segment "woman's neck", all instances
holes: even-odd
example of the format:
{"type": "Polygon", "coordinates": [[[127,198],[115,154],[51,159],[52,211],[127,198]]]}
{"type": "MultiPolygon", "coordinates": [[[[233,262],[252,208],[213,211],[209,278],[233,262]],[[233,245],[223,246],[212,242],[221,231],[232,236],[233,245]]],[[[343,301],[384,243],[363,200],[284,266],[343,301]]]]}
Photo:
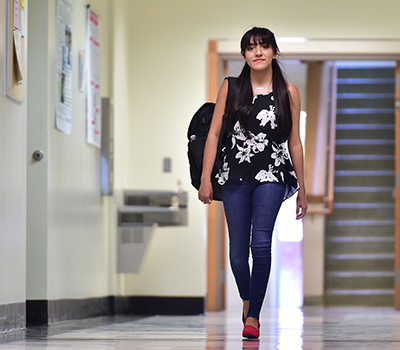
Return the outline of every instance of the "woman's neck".
{"type": "Polygon", "coordinates": [[[270,72],[266,73],[265,71],[263,72],[251,72],[250,77],[253,89],[253,93],[256,94],[264,94],[268,93],[272,91],[272,72],[270,72]]]}
{"type": "Polygon", "coordinates": [[[252,83],[254,87],[258,87],[265,86],[271,82],[272,80],[272,71],[268,72],[263,71],[261,72],[256,72],[252,71],[250,75],[250,78],[252,83]]]}

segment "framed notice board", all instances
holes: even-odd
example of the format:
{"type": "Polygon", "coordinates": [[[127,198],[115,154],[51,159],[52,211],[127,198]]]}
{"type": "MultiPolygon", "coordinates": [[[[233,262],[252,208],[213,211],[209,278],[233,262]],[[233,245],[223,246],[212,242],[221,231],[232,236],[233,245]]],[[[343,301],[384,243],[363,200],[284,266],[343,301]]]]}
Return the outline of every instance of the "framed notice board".
{"type": "Polygon", "coordinates": [[[25,2],[28,0],[7,0],[7,82],[6,93],[9,98],[19,102],[23,102],[25,98],[24,94],[25,88],[25,74],[24,70],[25,48],[26,24],[26,19],[25,2]]]}

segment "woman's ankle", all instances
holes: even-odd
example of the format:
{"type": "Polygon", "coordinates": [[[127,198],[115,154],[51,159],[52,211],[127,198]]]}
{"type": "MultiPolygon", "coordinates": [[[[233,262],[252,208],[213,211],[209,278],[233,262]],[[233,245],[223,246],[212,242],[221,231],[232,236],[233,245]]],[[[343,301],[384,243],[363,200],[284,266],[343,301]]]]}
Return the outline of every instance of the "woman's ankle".
{"type": "Polygon", "coordinates": [[[247,316],[249,309],[249,300],[243,300],[243,318],[245,319],[247,316]]]}
{"type": "Polygon", "coordinates": [[[258,329],[259,327],[259,320],[257,318],[253,317],[247,317],[246,320],[245,325],[250,325],[258,329]]]}

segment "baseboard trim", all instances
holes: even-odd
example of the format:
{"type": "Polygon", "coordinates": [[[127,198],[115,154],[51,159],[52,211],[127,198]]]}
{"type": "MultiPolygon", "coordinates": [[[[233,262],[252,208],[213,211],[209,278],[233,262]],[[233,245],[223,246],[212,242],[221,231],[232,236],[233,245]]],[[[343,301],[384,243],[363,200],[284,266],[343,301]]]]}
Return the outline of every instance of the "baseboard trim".
{"type": "Polygon", "coordinates": [[[11,331],[25,328],[26,312],[24,301],[23,303],[16,303],[0,305],[0,334],[11,331]]]}
{"type": "Polygon", "coordinates": [[[303,304],[305,306],[321,306],[324,304],[323,301],[323,296],[307,296],[309,297],[304,297],[303,304]]]}
{"type": "Polygon", "coordinates": [[[194,315],[203,314],[205,311],[205,298],[201,297],[161,297],[139,296],[135,296],[123,297],[119,296],[115,298],[115,309],[117,314],[146,315],[194,315]]]}
{"type": "Polygon", "coordinates": [[[47,325],[68,320],[81,319],[106,315],[114,315],[114,297],[104,297],[102,298],[74,299],[50,300],[27,300],[26,304],[27,324],[28,326],[37,325],[47,325]]]}
{"type": "Polygon", "coordinates": [[[63,321],[81,319],[99,316],[103,316],[119,314],[126,315],[193,315],[203,314],[205,310],[205,298],[201,297],[160,297],[138,296],[118,297],[113,297],[78,299],[46,300],[27,300],[26,305],[26,322],[27,326],[47,325],[63,321]]]}

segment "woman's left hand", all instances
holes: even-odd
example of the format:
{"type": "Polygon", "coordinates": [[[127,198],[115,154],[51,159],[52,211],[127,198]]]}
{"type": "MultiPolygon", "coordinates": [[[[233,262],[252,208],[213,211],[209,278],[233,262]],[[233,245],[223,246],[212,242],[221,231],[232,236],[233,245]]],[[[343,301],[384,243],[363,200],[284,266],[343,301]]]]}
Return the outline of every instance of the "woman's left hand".
{"type": "Polygon", "coordinates": [[[296,215],[296,219],[298,220],[303,218],[306,214],[308,207],[306,195],[304,191],[300,189],[297,196],[296,215]]]}

